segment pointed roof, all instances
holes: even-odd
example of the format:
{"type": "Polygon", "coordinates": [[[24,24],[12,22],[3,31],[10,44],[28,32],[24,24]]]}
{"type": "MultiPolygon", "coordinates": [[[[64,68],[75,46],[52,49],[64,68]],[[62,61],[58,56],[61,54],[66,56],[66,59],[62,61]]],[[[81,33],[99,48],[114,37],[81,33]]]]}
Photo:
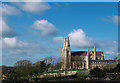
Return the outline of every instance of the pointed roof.
{"type": "Polygon", "coordinates": [[[64,38],[63,48],[66,47],[66,34],[64,38]]]}
{"type": "Polygon", "coordinates": [[[67,35],[67,41],[66,42],[68,46],[70,46],[69,39],[68,33],[67,35]]]}

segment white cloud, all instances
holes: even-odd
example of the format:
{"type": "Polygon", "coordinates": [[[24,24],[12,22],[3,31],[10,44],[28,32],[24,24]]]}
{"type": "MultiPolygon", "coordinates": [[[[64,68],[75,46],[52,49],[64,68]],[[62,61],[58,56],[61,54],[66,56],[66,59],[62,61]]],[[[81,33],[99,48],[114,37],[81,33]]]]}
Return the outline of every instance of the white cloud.
{"type": "Polygon", "coordinates": [[[26,47],[28,44],[29,43],[18,40],[18,38],[16,37],[11,37],[13,38],[4,37],[6,38],[2,38],[2,44],[4,49],[14,49],[26,47]]]}
{"type": "Polygon", "coordinates": [[[0,29],[0,36],[3,37],[13,37],[17,35],[12,28],[8,26],[8,22],[6,21],[8,21],[7,16],[10,15],[19,15],[20,13],[20,11],[16,9],[16,8],[9,5],[3,4],[1,4],[0,9],[0,26],[1,24],[0,29]]]}
{"type": "Polygon", "coordinates": [[[4,44],[10,47],[14,47],[16,45],[16,41],[17,41],[15,37],[11,38],[3,38],[3,44],[4,44]]]}
{"type": "Polygon", "coordinates": [[[93,48],[95,45],[98,51],[99,50],[104,51],[104,53],[106,56],[107,57],[111,57],[112,58],[118,56],[117,54],[118,52],[118,45],[117,41],[107,40],[96,40],[87,36],[85,32],[81,29],[77,29],[79,30],[73,30],[73,32],[69,33],[70,41],[70,42],[73,47],[82,48],[80,49],[85,48],[85,49],[88,48],[93,48]]]}
{"type": "MultiPolygon", "coordinates": [[[[77,29],[79,30],[72,30],[74,31],[69,33],[70,42],[71,46],[78,49],[79,48],[80,49],[84,49],[88,48],[93,49],[94,46],[96,46],[97,50],[99,50],[104,51],[104,55],[107,55],[105,57],[109,58],[108,57],[112,58],[118,56],[118,42],[117,41],[107,40],[96,40],[87,36],[85,32],[81,29],[77,29]]],[[[63,43],[63,37],[56,37],[52,39],[54,40],[54,41],[63,43]]]]}
{"type": "Polygon", "coordinates": [[[109,40],[96,40],[95,43],[95,45],[98,47],[96,48],[102,51],[104,51],[104,55],[107,55],[105,57],[109,58],[118,57],[118,42],[117,41],[109,40]]]}
{"type": "MultiPolygon", "coordinates": [[[[8,23],[7,20],[8,22],[7,16],[10,15],[20,15],[21,11],[20,13],[20,10],[13,6],[5,4],[1,4],[0,9],[0,26],[1,24],[0,29],[0,36],[5,37],[13,37],[17,36],[16,32],[10,27],[9,28],[8,23]]],[[[41,13],[45,11],[46,10],[50,9],[50,5],[47,3],[42,3],[38,2],[40,3],[30,2],[27,2],[23,3],[15,3],[18,4],[19,7],[23,10],[28,12],[37,13],[41,13]]],[[[46,23],[50,25],[46,26],[43,27],[49,27],[48,30],[50,31],[47,31],[47,29],[42,30],[42,32],[43,30],[42,35],[52,34],[56,33],[53,31],[56,31],[56,27],[55,29],[54,25],[51,24],[46,22],[46,23]]]]}
{"type": "Polygon", "coordinates": [[[92,38],[89,38],[86,34],[82,29],[77,29],[79,30],[73,30],[73,32],[69,33],[70,41],[70,42],[72,46],[81,48],[92,47],[94,46],[94,42],[92,38]]]}
{"type": "Polygon", "coordinates": [[[36,13],[42,13],[46,10],[49,10],[51,8],[49,4],[44,2],[26,2],[24,3],[20,3],[16,4],[20,7],[20,9],[27,12],[36,13]]]}
{"type": "Polygon", "coordinates": [[[0,32],[0,36],[5,37],[13,37],[17,35],[14,31],[15,30],[11,29],[3,19],[0,19],[0,25],[1,23],[0,32]]]}
{"type": "Polygon", "coordinates": [[[49,46],[44,46],[41,44],[37,42],[27,42],[16,39],[18,38],[16,37],[12,38],[2,38],[0,41],[1,42],[2,40],[2,44],[0,42],[0,46],[2,45],[2,53],[3,57],[2,58],[3,64],[11,65],[12,63],[12,65],[18,60],[25,59],[29,60],[36,61],[36,59],[38,60],[42,60],[41,57],[45,57],[49,54],[52,54],[51,50],[52,52],[51,48],[47,47],[49,46]],[[22,57],[24,58],[19,58],[22,57]]]}
{"type": "Polygon", "coordinates": [[[54,36],[53,41],[63,43],[63,39],[65,38],[62,37],[55,37],[54,36]]]}
{"type": "Polygon", "coordinates": [[[110,16],[109,16],[105,18],[103,18],[101,19],[107,22],[114,23],[116,25],[118,25],[118,17],[120,16],[114,15],[110,16]]]}
{"type": "Polygon", "coordinates": [[[2,4],[1,9],[2,7],[2,14],[5,15],[20,15],[20,11],[16,8],[12,6],[6,4],[2,4]]]}
{"type": "Polygon", "coordinates": [[[54,25],[46,20],[37,20],[33,23],[32,27],[33,29],[40,30],[41,31],[41,35],[44,36],[49,35],[53,35],[57,34],[57,30],[58,31],[54,25]]]}
{"type": "MultiPolygon", "coordinates": [[[[0,7],[0,26],[1,24],[0,29],[0,36],[3,37],[13,37],[17,36],[17,34],[8,24],[8,17],[7,19],[8,15],[20,15],[21,11],[20,13],[20,10],[13,6],[6,4],[1,4],[0,7]]],[[[28,2],[24,3],[15,3],[18,4],[21,9],[29,12],[36,13],[41,13],[45,11],[46,10],[50,9],[50,7],[48,3],[39,3],[41,2],[37,3],[31,2],[28,2]]],[[[53,25],[52,24],[50,25],[51,29],[48,33],[49,34],[56,33],[54,31],[55,29],[53,25]]],[[[42,35],[46,35],[47,34],[47,30],[45,31],[44,29],[42,35]]]]}
{"type": "MultiPolygon", "coordinates": [[[[3,53],[6,54],[12,55],[10,54],[18,55],[23,54],[23,55],[27,54],[42,53],[46,50],[45,49],[44,46],[40,45],[40,43],[34,42],[29,43],[31,42],[25,42],[17,39],[17,37],[12,37],[14,38],[2,38],[2,46],[3,44],[2,49],[3,47],[3,53]]],[[[46,48],[47,50],[47,47],[46,48]]]]}
{"type": "Polygon", "coordinates": [[[116,53],[112,51],[106,51],[106,53],[104,53],[110,55],[116,53]]]}

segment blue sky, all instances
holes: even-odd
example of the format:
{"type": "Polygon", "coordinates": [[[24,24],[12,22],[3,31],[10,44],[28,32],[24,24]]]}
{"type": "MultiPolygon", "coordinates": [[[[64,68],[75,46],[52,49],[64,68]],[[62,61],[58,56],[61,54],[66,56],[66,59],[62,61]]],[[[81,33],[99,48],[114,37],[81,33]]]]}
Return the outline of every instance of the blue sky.
{"type": "Polygon", "coordinates": [[[27,2],[21,3],[20,2],[16,3],[11,3],[7,2],[9,3],[3,3],[1,9],[2,7],[2,15],[3,29],[2,33],[3,39],[2,38],[3,46],[3,53],[2,55],[3,65],[14,65],[15,61],[26,59],[35,62],[39,60],[43,60],[45,57],[50,56],[57,58],[62,55],[61,54],[62,48],[63,38],[65,34],[69,34],[70,38],[71,48],[73,50],[85,50],[89,47],[92,50],[94,46],[96,46],[98,50],[103,51],[106,59],[111,58],[117,56],[118,44],[117,42],[118,38],[118,22],[117,24],[118,16],[118,3],[116,2],[85,2],[86,3],[80,2],[69,2],[65,3],[61,2],[43,3],[31,3],[27,2]]]}

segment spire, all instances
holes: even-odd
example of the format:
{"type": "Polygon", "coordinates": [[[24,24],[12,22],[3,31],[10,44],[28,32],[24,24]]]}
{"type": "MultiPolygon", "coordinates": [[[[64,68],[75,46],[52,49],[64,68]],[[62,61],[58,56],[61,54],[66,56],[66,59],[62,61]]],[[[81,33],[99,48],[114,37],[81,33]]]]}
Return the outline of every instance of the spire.
{"type": "Polygon", "coordinates": [[[68,34],[67,33],[66,45],[68,47],[70,47],[69,38],[68,34]]]}
{"type": "Polygon", "coordinates": [[[64,41],[66,41],[66,36],[65,34],[64,41]]]}
{"type": "Polygon", "coordinates": [[[63,48],[67,47],[66,46],[66,36],[65,34],[64,41],[63,48]]]}
{"type": "Polygon", "coordinates": [[[94,51],[96,51],[96,46],[94,46],[94,51]]]}

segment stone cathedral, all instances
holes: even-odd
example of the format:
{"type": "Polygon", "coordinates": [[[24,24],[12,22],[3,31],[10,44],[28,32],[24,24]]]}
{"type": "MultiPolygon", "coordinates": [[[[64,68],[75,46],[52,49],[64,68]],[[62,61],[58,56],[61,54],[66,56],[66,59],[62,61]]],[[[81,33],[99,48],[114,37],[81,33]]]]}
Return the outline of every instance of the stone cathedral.
{"type": "Polygon", "coordinates": [[[70,46],[69,37],[67,34],[67,38],[65,35],[64,40],[62,52],[62,68],[61,68],[62,70],[75,69],[89,69],[93,68],[97,66],[100,68],[111,67],[115,67],[117,63],[117,59],[116,58],[112,60],[104,60],[104,56],[102,51],[96,51],[96,47],[94,45],[94,51],[89,51],[89,48],[87,48],[87,51],[71,51],[70,46]]]}

